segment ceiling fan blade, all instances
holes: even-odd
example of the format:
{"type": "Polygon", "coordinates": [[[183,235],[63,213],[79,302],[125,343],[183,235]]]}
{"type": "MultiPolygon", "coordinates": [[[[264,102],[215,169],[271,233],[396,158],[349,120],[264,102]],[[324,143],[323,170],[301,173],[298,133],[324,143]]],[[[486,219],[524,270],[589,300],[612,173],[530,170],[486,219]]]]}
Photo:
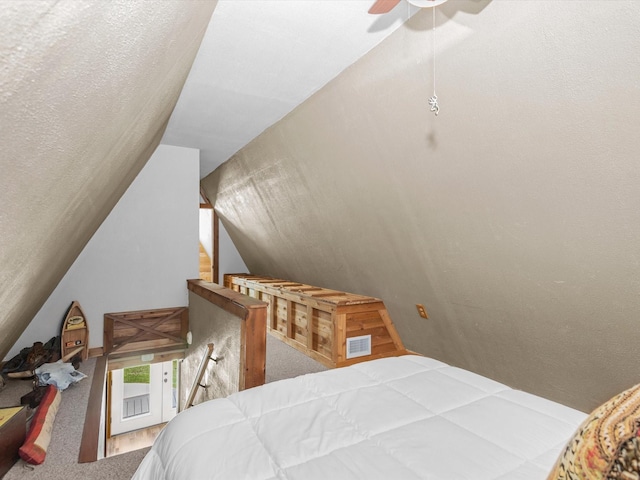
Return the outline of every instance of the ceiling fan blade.
{"type": "Polygon", "coordinates": [[[368,11],[369,14],[382,14],[387,13],[393,9],[401,0],[377,0],[374,4],[368,11]]]}

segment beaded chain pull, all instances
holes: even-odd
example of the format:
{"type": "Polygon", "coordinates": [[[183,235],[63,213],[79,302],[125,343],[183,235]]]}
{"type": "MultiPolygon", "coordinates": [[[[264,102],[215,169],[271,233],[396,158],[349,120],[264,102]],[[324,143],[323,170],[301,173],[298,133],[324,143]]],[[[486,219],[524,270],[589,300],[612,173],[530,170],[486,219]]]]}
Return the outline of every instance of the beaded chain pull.
{"type": "Polygon", "coordinates": [[[435,91],[433,96],[429,98],[430,111],[435,113],[435,116],[437,116],[439,112],[439,108],[437,95],[435,95],[435,91]]]}
{"type": "Polygon", "coordinates": [[[433,29],[432,27],[433,35],[433,85],[434,87],[433,96],[430,97],[428,101],[430,106],[430,111],[435,113],[435,116],[438,116],[439,110],[438,98],[436,94],[435,83],[436,85],[436,29],[435,12],[436,8],[434,6],[432,9],[432,13],[433,29]]]}

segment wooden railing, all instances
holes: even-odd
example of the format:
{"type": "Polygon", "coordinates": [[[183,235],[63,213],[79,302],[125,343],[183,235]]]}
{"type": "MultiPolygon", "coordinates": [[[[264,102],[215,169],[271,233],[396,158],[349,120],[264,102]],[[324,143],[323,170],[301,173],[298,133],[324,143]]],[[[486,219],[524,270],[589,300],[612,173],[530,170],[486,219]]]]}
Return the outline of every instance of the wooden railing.
{"type": "Polygon", "coordinates": [[[104,395],[107,364],[107,356],[101,356],[96,359],[88,402],[83,431],[81,439],[78,463],[86,463],[98,461],[98,453],[100,438],[102,406],[102,402],[104,395]]]}
{"type": "Polygon", "coordinates": [[[224,274],[225,287],[268,303],[267,322],[270,334],[330,368],[346,366],[355,363],[384,357],[408,354],[399,336],[382,300],[374,297],[338,291],[270,277],[245,274],[224,274]]]}
{"type": "MultiPolygon", "coordinates": [[[[260,301],[213,283],[200,280],[188,280],[188,290],[193,293],[237,318],[240,322],[240,336],[239,369],[239,382],[238,389],[241,390],[264,384],[265,380],[266,356],[266,333],[267,303],[260,301]]],[[[191,322],[195,325],[200,319],[192,317],[191,322]]],[[[207,342],[212,340],[206,338],[207,342]]]]}
{"type": "Polygon", "coordinates": [[[112,358],[148,352],[152,353],[178,349],[186,349],[186,336],[189,325],[189,314],[187,306],[161,309],[133,311],[114,313],[105,313],[104,318],[104,333],[103,342],[104,354],[112,358]]]}

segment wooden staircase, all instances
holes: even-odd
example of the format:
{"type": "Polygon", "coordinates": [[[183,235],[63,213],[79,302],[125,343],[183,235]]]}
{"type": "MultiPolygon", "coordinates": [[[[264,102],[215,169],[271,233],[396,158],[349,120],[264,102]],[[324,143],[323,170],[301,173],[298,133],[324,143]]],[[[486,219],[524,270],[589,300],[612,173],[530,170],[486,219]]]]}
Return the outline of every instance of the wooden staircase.
{"type": "Polygon", "coordinates": [[[210,258],[203,246],[201,242],[199,245],[199,278],[206,281],[211,282],[212,280],[212,263],[210,258]]]}

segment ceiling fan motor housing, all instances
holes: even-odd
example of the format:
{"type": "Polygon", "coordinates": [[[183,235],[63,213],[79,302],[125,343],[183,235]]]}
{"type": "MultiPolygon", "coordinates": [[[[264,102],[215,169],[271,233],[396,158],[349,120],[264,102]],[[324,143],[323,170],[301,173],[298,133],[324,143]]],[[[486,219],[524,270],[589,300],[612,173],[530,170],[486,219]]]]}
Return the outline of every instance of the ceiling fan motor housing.
{"type": "Polygon", "coordinates": [[[407,0],[410,4],[420,8],[425,8],[434,7],[439,5],[447,1],[448,0],[407,0]]]}

